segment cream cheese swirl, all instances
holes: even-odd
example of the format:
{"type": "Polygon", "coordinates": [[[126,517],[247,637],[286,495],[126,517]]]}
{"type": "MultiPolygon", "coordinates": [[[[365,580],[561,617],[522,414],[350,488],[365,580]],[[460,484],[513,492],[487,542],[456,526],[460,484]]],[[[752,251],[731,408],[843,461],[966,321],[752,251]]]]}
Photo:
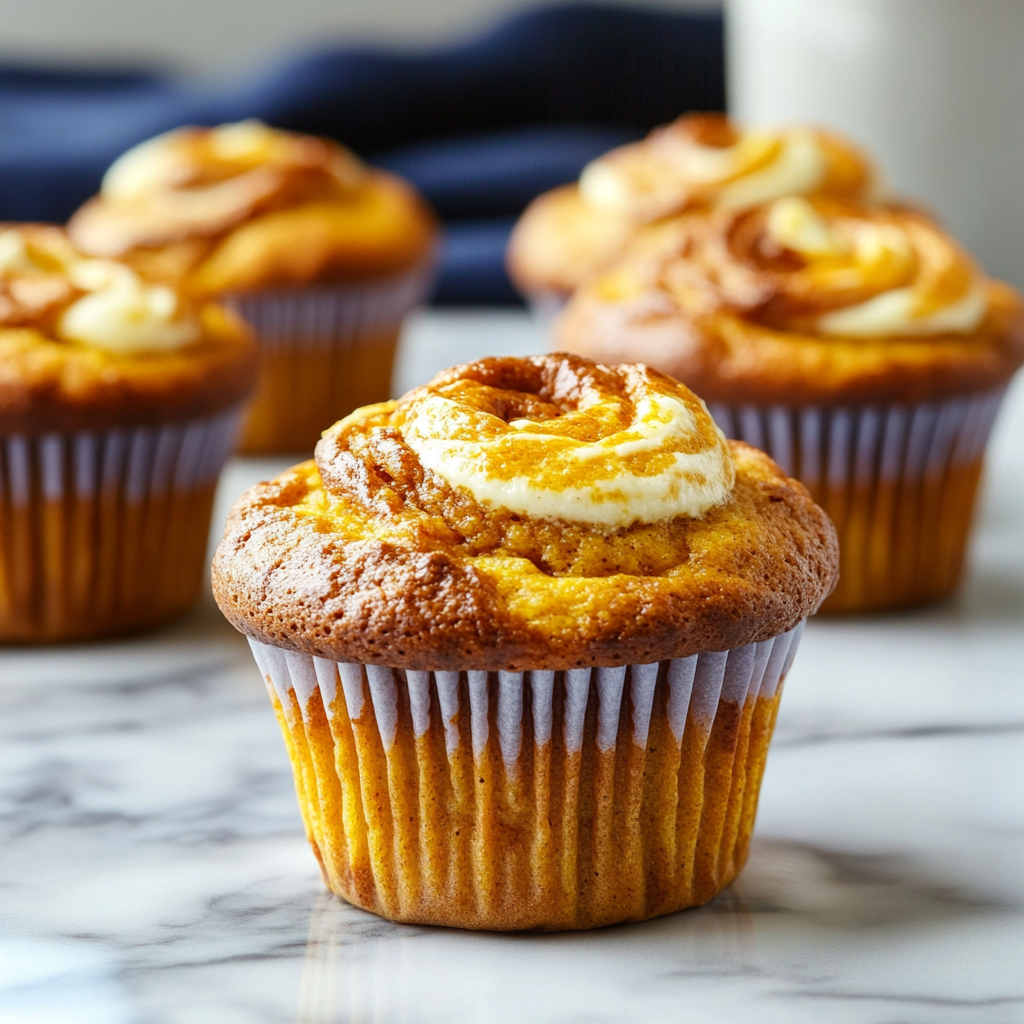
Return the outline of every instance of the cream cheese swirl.
{"type": "Polygon", "coordinates": [[[183,306],[173,288],[144,281],[130,267],[112,260],[84,258],[75,250],[60,229],[31,225],[0,230],[0,326],[48,326],[59,340],[85,344],[123,354],[171,350],[193,342],[200,334],[199,320],[183,306]]]}
{"type": "Polygon", "coordinates": [[[639,364],[602,369],[615,375],[619,386],[614,389],[583,385],[574,401],[558,409],[544,408],[545,416],[502,416],[510,405],[489,386],[462,379],[449,386],[426,387],[404,400],[398,430],[423,467],[456,488],[468,492],[478,503],[530,517],[615,529],[682,516],[697,518],[729,498],[736,472],[729,446],[701,400],[683,386],[639,364]]]}
{"type": "Polygon", "coordinates": [[[655,132],[643,141],[615,149],[587,165],[579,180],[580,197],[591,206],[622,212],[639,221],[654,220],[698,205],[710,209],[743,209],[784,196],[831,192],[865,197],[877,186],[867,162],[842,142],[822,132],[799,125],[773,130],[736,128],[723,119],[707,115],[691,115],[655,132]]]}
{"type": "Polygon", "coordinates": [[[880,214],[853,216],[847,211],[817,207],[803,197],[792,196],[774,201],[766,210],[765,235],[768,244],[798,256],[806,264],[801,272],[818,283],[821,295],[859,294],[861,300],[845,303],[817,317],[813,324],[816,333],[854,338],[934,336],[944,334],[970,334],[976,331],[988,312],[988,295],[984,278],[967,255],[936,227],[914,217],[880,214]]]}

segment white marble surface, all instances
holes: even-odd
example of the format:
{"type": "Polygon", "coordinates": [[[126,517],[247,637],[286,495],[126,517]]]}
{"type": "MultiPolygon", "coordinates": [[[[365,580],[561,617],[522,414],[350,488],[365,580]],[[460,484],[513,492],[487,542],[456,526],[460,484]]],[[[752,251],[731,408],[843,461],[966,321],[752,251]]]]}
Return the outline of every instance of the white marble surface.
{"type": "MultiPolygon", "coordinates": [[[[1020,381],[998,425],[971,575],[961,599],[931,610],[874,619],[812,622],[789,681],[767,770],[752,858],[740,882],[709,906],[649,923],[575,935],[499,936],[390,925],[326,896],[302,833],[282,742],[245,643],[226,626],[209,600],[184,623],[133,641],[47,651],[0,652],[0,1020],[5,1024],[183,1024],[504,1022],[836,1022],[840,1024],[1003,1024],[1024,1021],[1024,404],[1020,381]]],[[[410,331],[397,384],[408,387],[435,369],[479,352],[530,352],[540,341],[523,316],[429,315],[410,331]]],[[[251,460],[232,464],[223,481],[222,511],[243,486],[281,463],[251,460]]]]}

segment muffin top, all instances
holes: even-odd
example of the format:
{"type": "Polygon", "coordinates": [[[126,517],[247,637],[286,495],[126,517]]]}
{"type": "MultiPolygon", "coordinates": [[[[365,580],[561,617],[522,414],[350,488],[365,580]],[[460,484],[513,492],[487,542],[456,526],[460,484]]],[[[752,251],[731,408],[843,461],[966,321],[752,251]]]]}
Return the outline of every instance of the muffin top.
{"type": "Polygon", "coordinates": [[[253,120],[211,128],[184,127],[150,139],[122,155],[106,172],[98,195],[83,205],[67,225],[74,244],[89,255],[123,258],[151,277],[180,281],[196,292],[207,294],[373,277],[403,270],[425,259],[436,235],[433,215],[410,185],[395,176],[367,167],[345,148],[330,140],[277,130],[253,120]]]}
{"type": "Polygon", "coordinates": [[[739,443],[727,442],[700,401],[685,386],[642,365],[603,366],[564,353],[523,359],[486,359],[446,371],[399,400],[360,409],[324,433],[314,459],[245,494],[231,514],[213,566],[214,593],[223,612],[239,630],[262,641],[329,658],[420,670],[526,670],[652,662],[766,639],[791,628],[816,609],[835,584],[839,556],[834,528],[800,484],[786,477],[765,454],[739,443]]]}
{"type": "Polygon", "coordinates": [[[185,300],[169,285],[146,282],[130,267],[112,260],[86,258],[74,248],[61,228],[42,225],[0,225],[0,433],[26,433],[139,425],[193,417],[229,407],[246,397],[255,380],[256,354],[249,332],[239,319],[216,305],[185,300]]]}
{"type": "Polygon", "coordinates": [[[800,125],[774,130],[743,130],[719,114],[688,114],[655,131],[640,142],[619,147],[587,165],[577,184],[556,189],[537,198],[520,218],[509,244],[508,261],[511,274],[523,291],[571,291],[580,281],[615,258],[644,225],[685,212],[742,209],[786,195],[826,196],[854,201],[868,201],[879,189],[876,173],[865,155],[847,141],[831,133],[800,125]]]}
{"type": "Polygon", "coordinates": [[[827,199],[788,197],[745,211],[722,211],[702,219],[678,218],[651,232],[617,263],[582,286],[564,312],[557,330],[559,346],[597,359],[642,358],[666,372],[685,378],[708,400],[757,403],[855,403],[921,401],[986,390],[1006,381],[1024,359],[1024,326],[1020,296],[1007,285],[988,279],[977,264],[936,224],[920,213],[898,208],[865,208],[827,199]]]}

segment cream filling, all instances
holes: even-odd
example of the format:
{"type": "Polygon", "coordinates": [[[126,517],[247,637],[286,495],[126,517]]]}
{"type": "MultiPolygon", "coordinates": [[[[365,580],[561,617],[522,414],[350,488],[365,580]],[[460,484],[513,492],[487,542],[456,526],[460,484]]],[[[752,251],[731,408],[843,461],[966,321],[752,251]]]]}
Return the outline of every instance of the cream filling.
{"type": "Polygon", "coordinates": [[[754,131],[746,132],[735,145],[728,147],[707,147],[688,142],[666,145],[662,154],[646,156],[640,148],[620,161],[602,157],[587,165],[579,178],[580,194],[585,201],[595,206],[621,210],[632,208],[639,196],[650,193],[664,197],[696,187],[720,185],[712,200],[714,207],[726,209],[745,208],[783,196],[811,192],[821,185],[828,166],[813,132],[797,127],[777,136],[771,133],[754,131]],[[744,168],[756,163],[778,138],[781,143],[777,157],[761,169],[745,173],[744,168]],[[639,182],[645,182],[648,188],[638,187],[639,182]],[[636,174],[629,173],[635,164],[636,174]]]}
{"type": "MultiPolygon", "coordinates": [[[[107,199],[119,202],[139,200],[156,192],[179,185],[182,172],[182,155],[173,144],[188,130],[175,129],[145,141],[124,153],[108,168],[101,185],[101,194],[107,199]]],[[[204,139],[214,156],[224,160],[239,160],[246,165],[239,168],[241,172],[260,159],[267,157],[279,133],[257,120],[251,119],[236,123],[221,125],[208,131],[204,139]]]]}
{"type": "Polygon", "coordinates": [[[631,207],[635,194],[635,188],[628,178],[608,163],[598,159],[585,167],[579,178],[579,192],[584,201],[593,206],[615,210],[623,210],[631,207]]]}
{"type": "Polygon", "coordinates": [[[766,234],[779,246],[808,257],[835,255],[841,255],[849,249],[841,237],[804,197],[795,196],[777,199],[769,209],[766,226],[766,234]]]}
{"type": "Polygon", "coordinates": [[[106,199],[118,202],[128,202],[140,199],[173,183],[181,172],[181,157],[174,149],[173,142],[184,133],[184,129],[176,129],[151,138],[128,150],[112,163],[103,177],[100,190],[102,196],[106,199]]]}
{"type": "MultiPolygon", "coordinates": [[[[949,333],[973,333],[987,314],[988,302],[985,285],[978,281],[962,299],[927,313],[920,313],[920,298],[913,286],[889,290],[862,302],[823,315],[816,321],[816,330],[823,334],[854,337],[925,336],[949,333]]],[[[805,198],[793,196],[779,199],[771,205],[765,231],[777,244],[809,258],[847,255],[852,250],[858,264],[864,268],[891,258],[906,259],[911,255],[909,239],[896,225],[865,222],[857,225],[853,239],[844,238],[805,198]]]]}
{"type": "Polygon", "coordinates": [[[122,354],[172,350],[195,341],[199,334],[199,324],[193,320],[181,317],[178,299],[172,289],[164,286],[147,286],[135,279],[134,283],[123,283],[87,294],[70,305],[61,316],[57,333],[65,340],[78,342],[122,354]]]}
{"type": "Polygon", "coordinates": [[[88,293],[70,304],[61,316],[57,326],[57,335],[64,340],[78,342],[121,353],[170,350],[194,342],[200,333],[198,322],[182,314],[177,294],[167,286],[145,284],[130,267],[110,260],[82,259],[68,246],[67,251],[53,256],[55,267],[45,267],[36,261],[20,232],[12,229],[0,232],[0,275],[30,276],[54,272],[58,267],[73,286],[88,293]]]}
{"type": "Polygon", "coordinates": [[[774,133],[752,130],[743,133],[734,145],[726,147],[701,146],[688,139],[680,139],[667,144],[664,149],[672,154],[672,163],[678,168],[679,176],[689,183],[698,184],[713,184],[723,182],[744,173],[745,169],[761,161],[777,142],[777,137],[774,133]]]}
{"type": "Polygon", "coordinates": [[[210,130],[207,137],[211,148],[215,155],[225,160],[250,160],[266,156],[279,133],[257,119],[250,118],[239,122],[224,124],[210,130]]]}
{"type": "Polygon", "coordinates": [[[419,415],[402,429],[406,441],[423,466],[453,486],[466,489],[478,502],[532,517],[584,523],[611,529],[683,516],[697,518],[729,497],[736,476],[733,460],[722,433],[714,426],[713,442],[696,452],[672,451],[699,433],[693,412],[674,397],[652,392],[637,403],[637,421],[627,429],[592,443],[535,431],[540,425],[527,420],[514,421],[495,437],[463,439],[451,435],[471,432],[474,415],[447,399],[436,395],[424,401],[419,415]],[[509,444],[530,446],[534,474],[506,478],[489,473],[489,463],[502,464],[501,448],[509,444]],[[632,459],[661,451],[671,456],[657,473],[642,473],[632,459]],[[580,478],[587,480],[584,486],[561,486],[566,476],[580,478]]]}
{"type": "Polygon", "coordinates": [[[20,232],[15,229],[9,229],[0,233],[0,274],[23,274],[40,273],[42,270],[31,258],[23,237],[20,232]]]}
{"type": "Polygon", "coordinates": [[[769,210],[766,226],[766,234],[780,246],[811,259],[832,256],[842,256],[853,253],[858,264],[866,266],[893,258],[906,261],[912,257],[911,245],[905,233],[895,225],[867,220],[853,224],[852,237],[846,237],[815,209],[811,202],[801,196],[787,196],[774,201],[769,210]]]}
{"type": "Polygon", "coordinates": [[[827,169],[826,159],[812,131],[795,127],[783,135],[782,147],[776,159],[766,166],[726,184],[718,192],[712,201],[715,207],[721,209],[741,209],[754,206],[784,196],[813,192],[823,183],[827,169]]]}
{"type": "Polygon", "coordinates": [[[951,333],[958,334],[972,334],[980,325],[988,310],[987,291],[983,284],[978,283],[960,300],[923,315],[916,311],[919,307],[918,296],[912,287],[896,289],[878,295],[862,303],[834,311],[819,318],[816,325],[819,333],[855,337],[904,336],[926,336],[951,333]]]}

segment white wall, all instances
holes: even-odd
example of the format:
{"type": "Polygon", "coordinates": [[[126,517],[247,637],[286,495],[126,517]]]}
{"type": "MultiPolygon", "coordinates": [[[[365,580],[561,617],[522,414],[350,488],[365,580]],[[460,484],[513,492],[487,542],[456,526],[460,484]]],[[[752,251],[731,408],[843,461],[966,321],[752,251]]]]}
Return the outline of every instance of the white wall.
{"type": "MultiPolygon", "coordinates": [[[[413,44],[470,34],[509,11],[540,5],[537,0],[0,0],[0,59],[30,60],[43,59],[83,63],[127,62],[154,59],[172,67],[201,71],[215,71],[253,62],[265,54],[277,53],[314,41],[321,43],[369,41],[413,44]]],[[[717,7],[719,0],[617,0],[619,4],[664,8],[717,7]]]]}
{"type": "Polygon", "coordinates": [[[729,101],[732,112],[747,122],[768,123],[803,120],[831,125],[850,134],[875,154],[892,189],[932,208],[991,272],[1024,288],[1024,133],[1021,128],[1024,93],[1024,2],[1020,0],[728,0],[729,101]]]}

